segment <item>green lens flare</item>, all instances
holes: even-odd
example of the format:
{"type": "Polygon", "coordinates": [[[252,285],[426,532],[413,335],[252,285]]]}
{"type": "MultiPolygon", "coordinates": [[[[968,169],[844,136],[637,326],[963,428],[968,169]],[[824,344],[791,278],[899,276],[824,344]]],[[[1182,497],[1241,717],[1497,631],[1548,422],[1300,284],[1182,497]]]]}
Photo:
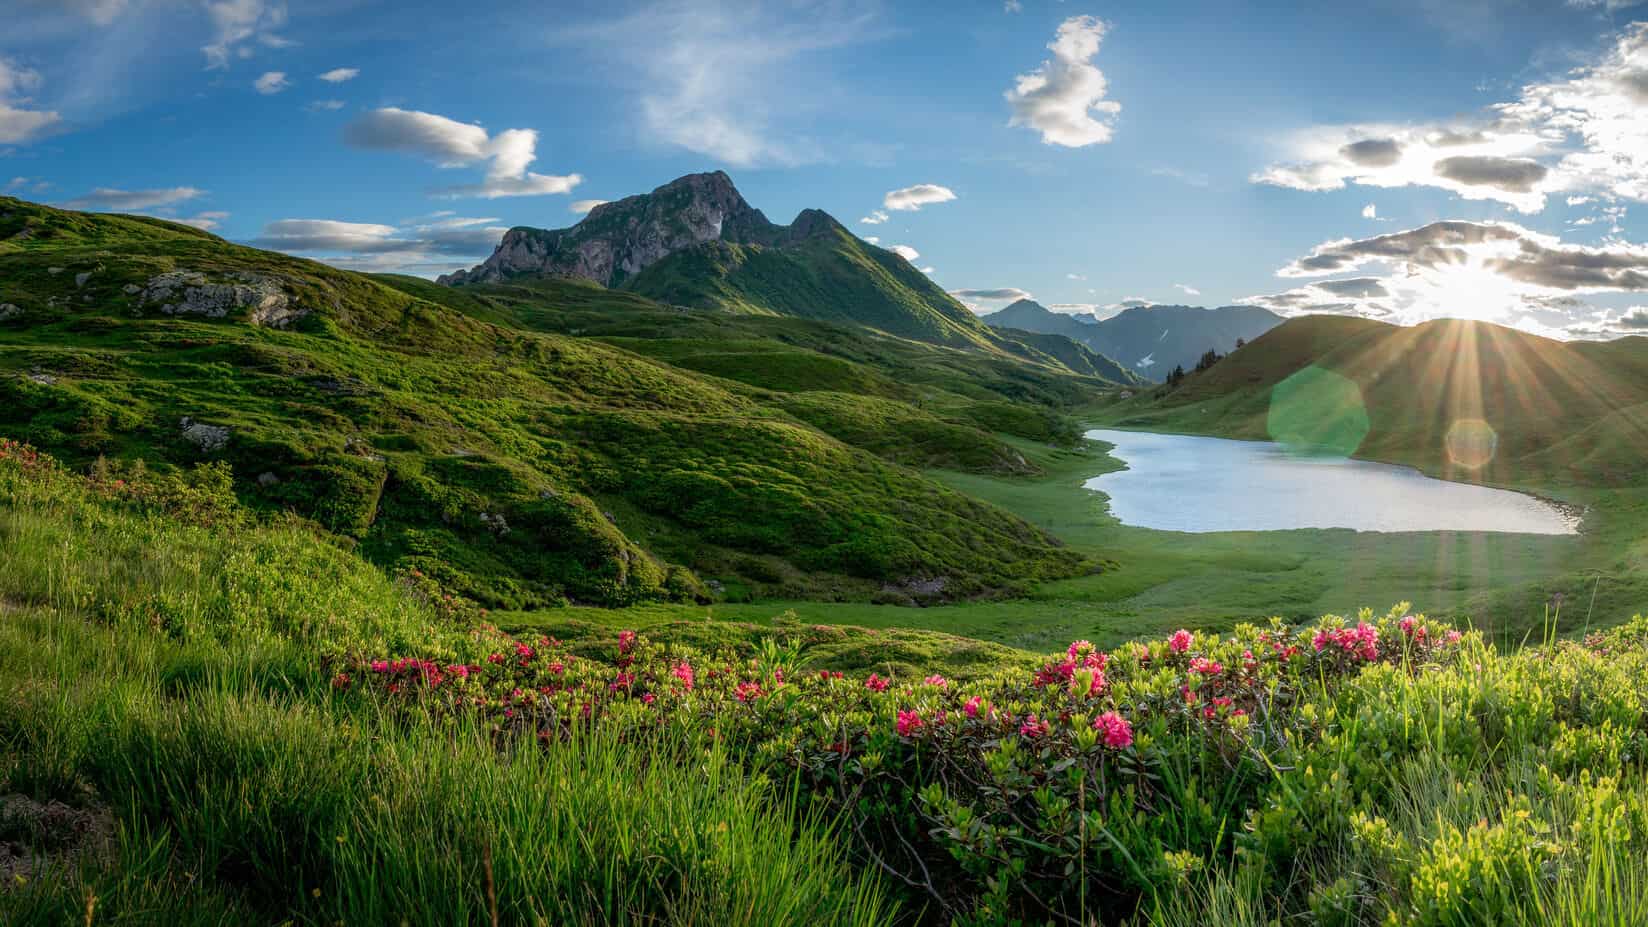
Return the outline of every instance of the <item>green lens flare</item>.
{"type": "Polygon", "coordinates": [[[1295,452],[1348,457],[1358,449],[1369,430],[1369,419],[1360,388],[1352,381],[1334,372],[1313,365],[1300,370],[1273,387],[1267,421],[1268,434],[1275,441],[1295,452]]]}

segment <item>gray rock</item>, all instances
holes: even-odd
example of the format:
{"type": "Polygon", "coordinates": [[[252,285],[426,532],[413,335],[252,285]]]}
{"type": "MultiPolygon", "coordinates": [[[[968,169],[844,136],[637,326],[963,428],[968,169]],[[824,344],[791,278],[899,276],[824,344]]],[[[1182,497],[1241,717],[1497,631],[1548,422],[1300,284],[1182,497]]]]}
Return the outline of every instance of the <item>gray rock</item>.
{"type": "Polygon", "coordinates": [[[48,273],[54,276],[62,273],[65,269],[64,267],[56,266],[46,268],[48,273]]]}
{"type": "Polygon", "coordinates": [[[204,273],[192,271],[171,271],[151,278],[141,292],[139,303],[143,305],[159,304],[161,312],[171,315],[199,315],[211,318],[221,318],[245,309],[248,322],[274,328],[284,328],[311,312],[295,304],[293,298],[273,279],[250,273],[229,274],[230,282],[211,282],[204,273]]]}
{"type": "Polygon", "coordinates": [[[231,433],[229,428],[196,422],[186,416],[180,420],[181,435],[185,440],[196,445],[201,451],[209,453],[220,450],[227,445],[231,433]]]}
{"type": "Polygon", "coordinates": [[[278,484],[282,481],[275,473],[266,471],[260,474],[256,479],[259,486],[267,488],[278,484]]]}
{"type": "Polygon", "coordinates": [[[800,240],[836,227],[835,221],[816,209],[802,212],[791,226],[776,225],[745,201],[724,172],[687,175],[648,193],[597,206],[578,225],[556,231],[517,226],[506,233],[491,258],[475,268],[440,277],[436,282],[448,285],[497,281],[515,275],[575,276],[613,287],[675,252],[710,241],[772,246],[800,240]]]}
{"type": "Polygon", "coordinates": [[[481,522],[494,534],[499,537],[507,535],[510,530],[505,517],[502,513],[492,513],[482,512],[479,517],[481,522]]]}
{"type": "Polygon", "coordinates": [[[89,271],[77,274],[74,279],[77,288],[84,287],[93,275],[93,272],[89,271]]]}
{"type": "Polygon", "coordinates": [[[37,369],[26,375],[27,379],[39,385],[55,385],[58,379],[53,375],[42,372],[37,369]]]}
{"type": "Polygon", "coordinates": [[[123,292],[129,295],[133,295],[141,292],[142,288],[136,284],[132,283],[127,283],[122,289],[123,292]]]}
{"type": "Polygon", "coordinates": [[[0,303],[0,321],[5,321],[19,317],[24,313],[20,306],[10,303],[0,303]]]}

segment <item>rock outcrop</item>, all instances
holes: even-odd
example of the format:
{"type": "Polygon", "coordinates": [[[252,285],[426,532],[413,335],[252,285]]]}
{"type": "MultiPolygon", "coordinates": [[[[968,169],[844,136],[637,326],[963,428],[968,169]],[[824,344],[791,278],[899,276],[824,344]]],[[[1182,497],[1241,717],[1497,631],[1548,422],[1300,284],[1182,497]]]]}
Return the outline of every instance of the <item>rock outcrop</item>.
{"type": "Polygon", "coordinates": [[[150,279],[137,295],[139,306],[158,305],[161,312],[170,315],[199,315],[211,318],[222,318],[234,312],[245,311],[247,320],[255,324],[276,328],[284,328],[309,314],[309,310],[298,306],[290,294],[275,279],[244,272],[231,273],[221,282],[214,282],[201,272],[181,270],[160,274],[150,279]]]}
{"type": "Polygon", "coordinates": [[[516,227],[507,232],[492,256],[478,267],[440,277],[436,282],[448,285],[494,282],[515,276],[574,276],[615,287],[670,254],[711,241],[768,245],[783,244],[835,226],[835,220],[819,210],[805,210],[790,227],[772,224],[761,211],[749,205],[723,171],[684,176],[651,192],[597,206],[574,227],[556,230],[516,227]]]}

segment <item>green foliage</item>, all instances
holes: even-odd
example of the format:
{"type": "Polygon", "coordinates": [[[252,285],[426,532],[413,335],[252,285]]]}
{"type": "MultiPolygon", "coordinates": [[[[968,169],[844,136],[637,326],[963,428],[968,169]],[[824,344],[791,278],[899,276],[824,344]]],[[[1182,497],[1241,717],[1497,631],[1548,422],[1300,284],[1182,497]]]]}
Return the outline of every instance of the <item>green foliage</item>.
{"type": "MultiPolygon", "coordinates": [[[[870,598],[884,585],[945,576],[951,596],[1003,593],[1037,577],[1075,573],[1081,563],[1022,522],[882,461],[1010,471],[1017,453],[939,408],[963,407],[967,391],[996,402],[1074,403],[1095,382],[993,353],[979,378],[967,373],[973,348],[952,350],[791,319],[746,334],[743,359],[679,329],[631,344],[659,356],[656,361],[590,338],[546,331],[553,317],[564,332],[586,306],[617,312],[609,324],[644,324],[681,315],[638,297],[579,285],[450,289],[407,278],[373,278],[231,244],[191,229],[127,217],[82,215],[0,198],[7,227],[31,232],[0,244],[0,280],[22,314],[0,328],[0,432],[49,449],[76,467],[104,458],[118,469],[141,459],[160,476],[209,462],[226,468],[240,505],[265,518],[292,511],[349,540],[383,567],[421,569],[455,591],[492,607],[527,608],[577,601],[609,605],[703,598],[712,587],[764,582],[739,571],[751,556],[783,558],[784,586],[801,594],[870,598]],[[190,272],[220,293],[272,286],[292,313],[277,327],[245,305],[229,305],[223,317],[164,311],[183,297],[149,298],[150,283],[171,272],[190,272]],[[818,389],[827,386],[888,397],[866,427],[847,427],[852,403],[838,399],[828,419],[857,449],[804,426],[769,389],[818,389]],[[926,391],[888,375],[905,356],[919,356],[946,389],[926,391]],[[853,357],[826,354],[838,335],[853,357]],[[1007,549],[1007,565],[985,551],[1007,549]]],[[[738,317],[714,311],[709,328],[738,317]]],[[[1051,407],[1025,413],[1057,421],[1051,407]]]]}

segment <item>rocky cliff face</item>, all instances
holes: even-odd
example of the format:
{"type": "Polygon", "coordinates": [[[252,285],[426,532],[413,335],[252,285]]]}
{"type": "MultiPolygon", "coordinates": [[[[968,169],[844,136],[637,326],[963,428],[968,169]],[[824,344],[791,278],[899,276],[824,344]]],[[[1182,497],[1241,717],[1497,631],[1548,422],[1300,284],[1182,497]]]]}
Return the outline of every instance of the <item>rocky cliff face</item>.
{"type": "Polygon", "coordinates": [[[678,251],[710,241],[773,245],[809,233],[814,226],[835,221],[813,209],[801,214],[793,226],[777,226],[745,201],[724,172],[686,175],[651,192],[596,206],[578,225],[560,231],[520,227],[509,230],[492,256],[480,266],[441,277],[437,282],[448,285],[492,282],[519,275],[567,275],[589,279],[610,287],[618,285],[650,265],[678,251]]]}

